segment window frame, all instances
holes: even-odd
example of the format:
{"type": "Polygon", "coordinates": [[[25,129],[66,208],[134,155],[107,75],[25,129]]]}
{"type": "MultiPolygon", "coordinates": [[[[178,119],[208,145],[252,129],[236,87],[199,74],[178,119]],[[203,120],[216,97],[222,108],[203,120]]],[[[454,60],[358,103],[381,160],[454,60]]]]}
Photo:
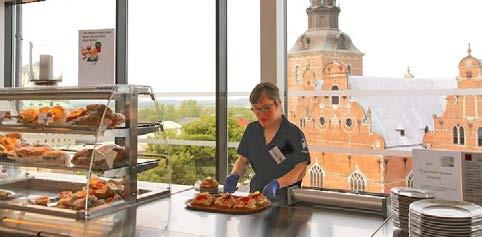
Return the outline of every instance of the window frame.
{"type": "MultiPolygon", "coordinates": [[[[216,0],[216,153],[216,179],[223,180],[227,175],[228,164],[227,107],[227,2],[222,0],[216,0]]],[[[5,4],[5,32],[3,36],[6,43],[4,59],[3,63],[5,67],[4,76],[4,87],[14,87],[19,84],[21,72],[21,56],[15,55],[21,55],[22,41],[22,4],[5,4]]],[[[128,44],[127,40],[128,36],[128,0],[116,0],[116,26],[115,55],[116,64],[115,69],[116,73],[115,84],[129,84],[127,72],[128,68],[127,62],[128,60],[127,50],[128,44]]]]}

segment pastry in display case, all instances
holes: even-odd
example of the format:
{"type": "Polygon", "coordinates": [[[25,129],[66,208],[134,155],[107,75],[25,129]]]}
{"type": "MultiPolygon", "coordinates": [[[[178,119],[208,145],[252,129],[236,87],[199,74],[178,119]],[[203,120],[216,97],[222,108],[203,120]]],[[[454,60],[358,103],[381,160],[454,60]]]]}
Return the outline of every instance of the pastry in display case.
{"type": "Polygon", "coordinates": [[[162,139],[163,135],[160,121],[151,123],[138,123],[138,108],[147,104],[156,108],[159,116],[159,108],[152,89],[147,86],[113,85],[105,86],[52,87],[0,89],[0,165],[12,171],[0,178],[0,208],[80,219],[87,219],[141,202],[170,195],[171,189],[171,182],[156,185],[137,181],[137,173],[156,167],[160,160],[151,155],[149,160],[137,158],[142,156],[139,150],[138,136],[151,134],[162,139]],[[61,140],[70,141],[62,144],[61,140]]]}

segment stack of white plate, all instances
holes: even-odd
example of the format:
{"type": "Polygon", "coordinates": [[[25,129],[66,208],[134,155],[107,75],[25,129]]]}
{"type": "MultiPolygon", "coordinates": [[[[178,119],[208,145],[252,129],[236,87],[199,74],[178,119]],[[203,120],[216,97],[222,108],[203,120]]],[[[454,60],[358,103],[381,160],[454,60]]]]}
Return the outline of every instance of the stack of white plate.
{"type": "Polygon", "coordinates": [[[409,205],[413,202],[421,200],[429,199],[433,199],[435,196],[431,193],[427,191],[423,190],[405,187],[396,187],[391,189],[391,207],[393,222],[394,226],[400,229],[404,232],[408,233],[409,229],[409,205]]]}
{"type": "Polygon", "coordinates": [[[436,200],[424,200],[415,202],[410,205],[410,228],[409,233],[411,237],[433,237],[437,236],[450,237],[482,237],[482,210],[480,206],[471,203],[460,201],[436,200]]]}

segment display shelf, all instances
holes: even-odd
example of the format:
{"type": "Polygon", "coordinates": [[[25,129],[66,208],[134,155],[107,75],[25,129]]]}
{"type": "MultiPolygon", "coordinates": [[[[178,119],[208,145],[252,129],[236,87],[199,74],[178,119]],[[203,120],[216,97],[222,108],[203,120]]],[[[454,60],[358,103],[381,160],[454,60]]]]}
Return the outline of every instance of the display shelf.
{"type": "MultiPolygon", "coordinates": [[[[40,168],[57,170],[80,171],[84,171],[88,169],[88,167],[81,167],[70,165],[56,165],[39,163],[25,162],[19,162],[9,159],[4,156],[0,156],[0,164],[7,165],[22,167],[27,167],[40,168]]],[[[158,166],[159,160],[151,160],[147,161],[138,162],[136,170],[138,174],[139,173],[152,169],[158,166]]],[[[124,168],[129,166],[126,163],[125,165],[121,165],[115,166],[109,169],[107,168],[97,168],[93,167],[92,170],[94,172],[101,172],[118,169],[124,168]]]]}
{"type": "MultiPolygon", "coordinates": [[[[94,135],[92,136],[96,136],[98,132],[99,126],[92,126],[70,125],[51,125],[29,124],[10,124],[6,125],[0,124],[0,131],[5,132],[30,133],[41,133],[64,134],[94,135]]],[[[160,123],[144,123],[138,124],[137,131],[138,135],[143,135],[160,131],[160,123]]],[[[98,135],[125,137],[130,134],[129,128],[123,127],[117,127],[115,128],[105,129],[103,133],[102,132],[98,135]]]]}
{"type": "MultiPolygon", "coordinates": [[[[137,174],[159,166],[161,158],[170,170],[169,162],[166,156],[144,156],[138,153],[138,136],[151,134],[162,139],[162,126],[160,122],[150,123],[139,123],[138,118],[139,106],[146,106],[146,102],[150,101],[160,119],[160,109],[151,87],[130,85],[107,85],[103,86],[13,88],[0,89],[0,107],[0,155],[0,165],[9,169],[8,178],[0,181],[0,189],[10,190],[21,195],[12,200],[0,202],[0,208],[10,209],[80,219],[84,219],[114,211],[143,202],[170,195],[170,182],[159,189],[151,189],[138,185],[137,174]],[[88,190],[89,196],[72,195],[67,197],[67,207],[77,206],[83,202],[88,203],[92,201],[90,195],[99,207],[87,208],[85,204],[82,210],[72,210],[34,205],[25,202],[31,194],[56,196],[58,192],[88,190]],[[19,167],[33,167],[40,174],[45,174],[51,170],[59,170],[74,174],[82,174],[84,179],[73,182],[64,180],[47,180],[29,177],[33,169],[19,169],[19,167]],[[123,178],[121,183],[107,183],[106,178],[123,178]],[[84,166],[73,166],[71,157],[76,157],[75,164],[87,164],[84,166]],[[52,143],[39,147],[35,143],[52,143]],[[115,162],[114,167],[107,167],[111,162],[115,162]],[[90,167],[95,162],[100,166],[90,167]],[[74,147],[83,147],[80,149],[71,149],[74,147]],[[47,121],[56,123],[39,123],[47,121]],[[93,127],[89,124],[100,124],[93,127]],[[116,192],[123,190],[122,195],[116,192]],[[67,141],[62,137],[69,137],[67,141]],[[113,204],[110,200],[116,200],[113,204]],[[62,139],[65,144],[61,144],[62,139]]],[[[171,173],[168,169],[167,174],[170,179],[171,173]]]]}

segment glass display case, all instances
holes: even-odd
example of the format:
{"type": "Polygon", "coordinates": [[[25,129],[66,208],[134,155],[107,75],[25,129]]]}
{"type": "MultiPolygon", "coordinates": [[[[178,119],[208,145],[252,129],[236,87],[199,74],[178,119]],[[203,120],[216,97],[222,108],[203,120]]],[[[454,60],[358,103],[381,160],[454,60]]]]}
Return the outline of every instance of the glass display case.
{"type": "Polygon", "coordinates": [[[139,121],[138,108],[148,106],[155,108],[160,119],[160,110],[152,90],[149,86],[114,85],[108,86],[53,87],[18,88],[0,89],[0,164],[2,168],[0,175],[0,208],[17,210],[80,219],[87,219],[140,203],[170,195],[171,189],[170,182],[160,184],[137,181],[137,174],[162,164],[169,169],[165,177],[170,177],[170,170],[167,156],[159,154],[143,154],[145,144],[138,144],[138,137],[147,136],[164,139],[163,131],[160,121],[148,122],[139,121]]]}

